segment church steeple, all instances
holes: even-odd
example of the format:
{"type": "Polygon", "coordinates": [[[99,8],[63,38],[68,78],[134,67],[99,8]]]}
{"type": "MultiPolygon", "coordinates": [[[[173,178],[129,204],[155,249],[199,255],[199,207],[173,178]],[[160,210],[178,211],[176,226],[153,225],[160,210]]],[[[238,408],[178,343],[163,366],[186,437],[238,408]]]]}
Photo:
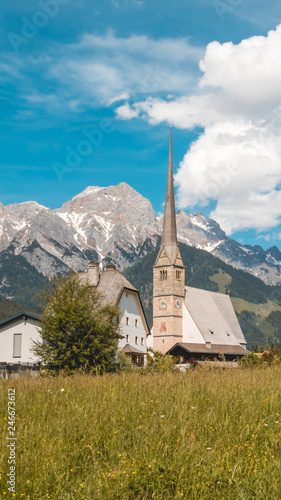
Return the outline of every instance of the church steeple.
{"type": "Polygon", "coordinates": [[[167,181],[166,192],[165,206],[164,219],[163,231],[162,236],[162,240],[161,244],[167,247],[177,247],[177,232],[176,225],[175,202],[174,192],[173,169],[173,162],[172,139],[172,126],[170,126],[170,141],[169,160],[167,181]]]}
{"type": "Polygon", "coordinates": [[[167,181],[164,220],[161,244],[153,269],[153,348],[158,351],[165,352],[177,342],[182,341],[182,333],[183,301],[185,297],[185,271],[177,241],[177,237],[175,205],[173,174],[172,135],[172,127],[170,130],[170,144],[168,174],[167,181]]]}

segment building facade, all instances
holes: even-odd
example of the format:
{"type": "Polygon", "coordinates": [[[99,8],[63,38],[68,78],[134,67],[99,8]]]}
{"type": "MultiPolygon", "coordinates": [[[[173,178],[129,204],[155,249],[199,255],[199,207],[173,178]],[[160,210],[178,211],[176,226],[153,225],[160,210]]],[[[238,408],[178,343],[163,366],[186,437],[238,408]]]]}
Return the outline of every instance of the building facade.
{"type": "Polygon", "coordinates": [[[10,367],[18,365],[23,369],[32,368],[32,366],[37,364],[39,360],[32,351],[33,343],[39,341],[40,341],[40,317],[34,314],[23,312],[0,323],[0,370],[6,370],[6,366],[9,365],[10,367]]]}
{"type": "Polygon", "coordinates": [[[117,270],[113,264],[109,264],[103,269],[101,269],[98,261],[94,261],[89,263],[87,272],[82,273],[78,273],[79,279],[96,288],[103,296],[103,301],[119,307],[121,314],[120,329],[122,337],[119,341],[118,345],[118,349],[123,351],[130,358],[134,365],[141,367],[146,364],[147,348],[147,338],[150,334],[149,328],[147,322],[142,305],[138,290],[117,270]]]}

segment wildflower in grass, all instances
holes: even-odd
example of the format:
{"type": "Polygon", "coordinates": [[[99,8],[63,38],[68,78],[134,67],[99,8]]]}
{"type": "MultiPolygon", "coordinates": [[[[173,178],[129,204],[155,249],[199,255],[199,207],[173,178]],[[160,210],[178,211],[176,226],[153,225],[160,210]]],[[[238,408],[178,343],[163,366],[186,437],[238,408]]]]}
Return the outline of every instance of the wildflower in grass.
{"type": "Polygon", "coordinates": [[[61,392],[64,392],[65,389],[63,388],[62,387],[61,392]]]}

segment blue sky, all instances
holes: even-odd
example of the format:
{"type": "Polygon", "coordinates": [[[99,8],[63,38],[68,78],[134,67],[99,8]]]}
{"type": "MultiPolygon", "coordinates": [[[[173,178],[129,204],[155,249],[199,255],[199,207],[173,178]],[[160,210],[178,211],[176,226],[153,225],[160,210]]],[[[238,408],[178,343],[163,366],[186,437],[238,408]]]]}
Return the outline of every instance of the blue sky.
{"type": "Polygon", "coordinates": [[[267,248],[275,243],[280,249],[281,219],[281,29],[281,4],[274,0],[269,4],[259,0],[176,0],[172,3],[165,0],[30,0],[21,3],[11,0],[2,5],[0,76],[1,119],[0,200],[4,205],[32,200],[55,209],[90,185],[103,186],[125,182],[150,199],[156,212],[163,210],[168,155],[169,123],[173,122],[174,157],[175,177],[178,207],[190,212],[199,211],[216,219],[228,234],[244,243],[259,244],[267,248]]]}

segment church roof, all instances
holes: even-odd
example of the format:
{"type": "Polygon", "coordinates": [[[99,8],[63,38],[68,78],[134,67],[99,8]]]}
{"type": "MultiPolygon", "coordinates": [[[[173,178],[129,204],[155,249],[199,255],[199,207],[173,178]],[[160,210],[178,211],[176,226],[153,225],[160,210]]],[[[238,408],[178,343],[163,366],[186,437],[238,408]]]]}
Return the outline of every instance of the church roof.
{"type": "Polygon", "coordinates": [[[166,193],[165,205],[164,218],[163,230],[162,234],[161,247],[165,247],[166,253],[170,261],[173,265],[178,255],[177,238],[176,220],[175,207],[174,187],[173,174],[173,164],[172,141],[172,126],[170,129],[170,139],[169,160],[166,193]]]}
{"type": "MultiPolygon", "coordinates": [[[[229,296],[219,293],[199,289],[191,287],[185,287],[185,305],[205,341],[215,345],[232,345],[247,344],[237,318],[229,296]]],[[[185,338],[185,331],[183,335],[185,338]]]]}

